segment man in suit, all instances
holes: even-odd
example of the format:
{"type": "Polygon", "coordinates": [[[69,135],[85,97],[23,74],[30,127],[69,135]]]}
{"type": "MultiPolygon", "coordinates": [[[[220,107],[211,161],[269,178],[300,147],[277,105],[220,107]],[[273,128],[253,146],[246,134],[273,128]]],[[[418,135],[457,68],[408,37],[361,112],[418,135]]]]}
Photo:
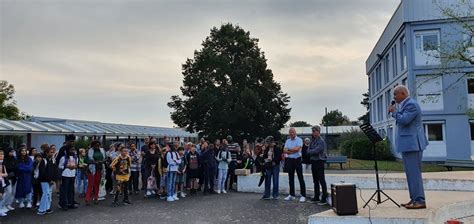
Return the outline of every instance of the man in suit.
{"type": "Polygon", "coordinates": [[[397,152],[401,153],[404,165],[410,197],[410,202],[401,205],[408,209],[422,209],[426,208],[425,196],[421,171],[421,165],[423,152],[428,144],[425,134],[422,122],[420,106],[414,99],[410,98],[409,90],[404,85],[399,85],[394,90],[394,100],[398,105],[398,109],[393,105],[389,106],[388,111],[392,113],[392,117],[395,118],[397,126],[396,145],[397,152]]]}

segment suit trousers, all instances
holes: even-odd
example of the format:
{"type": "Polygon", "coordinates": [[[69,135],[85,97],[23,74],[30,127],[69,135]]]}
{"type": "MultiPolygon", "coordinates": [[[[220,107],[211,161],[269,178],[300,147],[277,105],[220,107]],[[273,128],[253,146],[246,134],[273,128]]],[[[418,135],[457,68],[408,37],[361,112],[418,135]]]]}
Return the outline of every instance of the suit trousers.
{"type": "Polygon", "coordinates": [[[411,201],[421,203],[425,203],[425,197],[421,170],[421,166],[423,151],[410,151],[408,152],[402,152],[402,157],[407,180],[410,197],[411,201]]]}

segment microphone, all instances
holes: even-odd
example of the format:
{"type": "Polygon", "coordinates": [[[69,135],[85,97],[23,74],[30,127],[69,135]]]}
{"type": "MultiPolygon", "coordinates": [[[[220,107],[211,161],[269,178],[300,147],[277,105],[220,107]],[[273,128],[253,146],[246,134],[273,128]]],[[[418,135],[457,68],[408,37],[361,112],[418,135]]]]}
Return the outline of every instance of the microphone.
{"type": "MultiPolygon", "coordinates": [[[[396,103],[393,99],[391,102],[391,106],[395,105],[396,103]]],[[[390,114],[390,111],[387,113],[390,114]]]]}

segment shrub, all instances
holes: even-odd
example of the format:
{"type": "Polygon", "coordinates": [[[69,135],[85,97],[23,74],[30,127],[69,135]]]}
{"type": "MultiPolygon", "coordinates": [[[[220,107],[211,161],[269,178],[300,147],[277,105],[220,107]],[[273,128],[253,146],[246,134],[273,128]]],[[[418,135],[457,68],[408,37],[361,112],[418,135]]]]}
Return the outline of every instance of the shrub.
{"type": "MultiPolygon", "coordinates": [[[[342,154],[354,159],[369,160],[374,160],[372,145],[371,141],[360,131],[353,131],[348,133],[344,133],[341,137],[340,149],[342,154]]],[[[388,140],[384,140],[376,144],[376,151],[378,160],[394,160],[395,158],[392,153],[390,149],[390,144],[388,140]]]]}

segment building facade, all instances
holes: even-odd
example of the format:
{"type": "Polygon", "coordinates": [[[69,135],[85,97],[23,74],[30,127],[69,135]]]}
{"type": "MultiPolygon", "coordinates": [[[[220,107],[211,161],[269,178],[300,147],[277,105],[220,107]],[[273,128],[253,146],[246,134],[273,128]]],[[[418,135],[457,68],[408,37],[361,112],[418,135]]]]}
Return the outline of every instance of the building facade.
{"type": "MultiPolygon", "coordinates": [[[[472,116],[474,108],[474,68],[472,64],[442,57],[442,52],[447,51],[460,43],[466,43],[470,35],[463,34],[464,29],[461,22],[442,14],[441,9],[447,7],[451,7],[461,13],[464,9],[469,15],[469,7],[464,7],[457,1],[440,0],[435,2],[431,0],[402,0],[371,53],[366,62],[366,70],[369,84],[370,120],[372,124],[382,136],[394,140],[396,124],[394,120],[388,113],[387,109],[393,99],[393,89],[398,85],[403,84],[409,88],[411,96],[421,104],[425,132],[429,141],[429,145],[423,156],[425,161],[451,161],[474,162],[474,117],[472,116]]],[[[472,59],[474,53],[474,47],[466,49],[472,59]]],[[[474,27],[474,20],[471,16],[466,22],[474,27]]],[[[395,143],[392,141],[392,150],[395,143]]]]}

